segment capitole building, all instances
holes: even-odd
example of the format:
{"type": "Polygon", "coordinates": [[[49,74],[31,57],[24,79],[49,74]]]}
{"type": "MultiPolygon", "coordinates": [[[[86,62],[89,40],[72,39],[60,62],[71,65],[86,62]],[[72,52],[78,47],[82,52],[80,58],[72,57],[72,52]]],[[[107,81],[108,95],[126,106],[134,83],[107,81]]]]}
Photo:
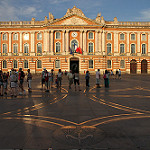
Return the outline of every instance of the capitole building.
{"type": "Polygon", "coordinates": [[[0,21],[0,62],[1,70],[5,72],[11,70],[11,68],[15,68],[17,70],[22,67],[25,72],[28,69],[35,73],[39,73],[45,68],[49,71],[52,69],[57,72],[59,68],[63,71],[67,71],[77,69],[80,73],[84,73],[87,69],[92,73],[99,69],[102,73],[106,70],[104,69],[116,71],[116,69],[120,69],[124,73],[135,73],[139,74],[144,73],[150,73],[150,22],[122,22],[118,21],[116,17],[111,21],[106,21],[103,16],[99,13],[95,19],[91,19],[86,17],[82,11],[74,6],[72,9],[68,9],[66,15],[59,19],[54,19],[54,17],[50,12],[48,18],[47,15],[43,21],[37,21],[33,17],[31,21],[0,21]],[[82,53],[75,53],[75,46],[81,48],[82,53]]]}

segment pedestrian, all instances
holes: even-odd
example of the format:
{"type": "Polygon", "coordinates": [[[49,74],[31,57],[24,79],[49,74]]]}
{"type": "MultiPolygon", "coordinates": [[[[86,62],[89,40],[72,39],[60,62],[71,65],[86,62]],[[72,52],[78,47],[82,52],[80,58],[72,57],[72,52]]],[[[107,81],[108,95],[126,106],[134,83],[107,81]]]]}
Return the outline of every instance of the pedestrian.
{"type": "Polygon", "coordinates": [[[31,88],[32,90],[31,85],[32,79],[32,75],[30,71],[30,69],[28,69],[27,72],[28,72],[27,76],[28,88],[28,92],[32,92],[32,91],[31,88]]]}
{"type": "Polygon", "coordinates": [[[18,94],[22,95],[25,94],[25,91],[23,86],[25,74],[24,73],[22,70],[22,68],[19,68],[19,79],[18,77],[19,81],[19,86],[21,90],[22,91],[18,94]]]}
{"type": "Polygon", "coordinates": [[[114,80],[114,74],[112,70],[111,71],[111,76],[114,80]]]}
{"type": "Polygon", "coordinates": [[[3,96],[3,73],[1,69],[0,72],[0,96],[3,96]]]}
{"type": "Polygon", "coordinates": [[[120,80],[121,78],[121,70],[119,68],[118,77],[120,80]]]}
{"type": "Polygon", "coordinates": [[[4,90],[4,94],[7,95],[7,89],[8,81],[8,77],[7,73],[4,73],[3,76],[3,82],[4,90]]]}
{"type": "Polygon", "coordinates": [[[116,80],[118,77],[118,70],[116,68],[116,80]]]}
{"type": "Polygon", "coordinates": [[[41,76],[42,89],[43,91],[43,86],[45,83],[45,78],[46,68],[43,68],[43,70],[41,76]]]}
{"type": "Polygon", "coordinates": [[[57,88],[58,88],[58,75],[56,75],[55,83],[57,88]]]}
{"type": "Polygon", "coordinates": [[[71,85],[73,84],[73,77],[72,70],[69,70],[71,71],[67,74],[69,82],[69,89],[71,89],[71,85]]]}
{"type": "Polygon", "coordinates": [[[89,87],[89,83],[90,75],[89,71],[86,71],[85,80],[86,78],[86,87],[89,87]]]}
{"type": "Polygon", "coordinates": [[[50,80],[51,88],[53,88],[54,78],[54,71],[55,70],[51,69],[51,73],[50,80]]]}
{"type": "Polygon", "coordinates": [[[12,96],[17,97],[17,84],[16,84],[18,80],[17,75],[16,77],[16,73],[14,69],[11,70],[10,81],[11,95],[12,96]]]}
{"type": "Polygon", "coordinates": [[[44,92],[49,92],[49,72],[46,70],[44,77],[45,75],[45,81],[46,91],[44,92]]]}
{"type": "Polygon", "coordinates": [[[57,81],[58,79],[58,88],[61,88],[62,80],[62,74],[61,69],[59,69],[58,74],[57,81]]]}
{"type": "Polygon", "coordinates": [[[96,82],[97,88],[101,88],[100,85],[100,69],[98,69],[96,73],[96,82]]]}
{"type": "Polygon", "coordinates": [[[73,79],[74,78],[75,92],[77,89],[76,88],[76,84],[78,84],[78,90],[81,91],[80,87],[79,74],[76,70],[75,72],[74,75],[73,79]]]}
{"type": "Polygon", "coordinates": [[[109,88],[109,73],[106,69],[105,72],[105,73],[103,77],[104,79],[105,88],[109,88]]]}

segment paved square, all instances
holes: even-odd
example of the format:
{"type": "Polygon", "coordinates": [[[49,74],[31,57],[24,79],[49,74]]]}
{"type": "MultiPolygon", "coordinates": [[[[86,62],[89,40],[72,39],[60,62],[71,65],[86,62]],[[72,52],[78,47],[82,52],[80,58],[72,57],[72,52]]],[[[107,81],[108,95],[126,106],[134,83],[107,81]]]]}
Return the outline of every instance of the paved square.
{"type": "Polygon", "coordinates": [[[90,81],[90,88],[86,90],[84,76],[81,76],[81,87],[82,91],[75,91],[72,85],[72,89],[68,89],[68,82],[67,77],[63,77],[63,85],[61,90],[54,88],[48,93],[39,89],[41,88],[40,82],[40,78],[35,77],[33,81],[33,92],[24,96],[19,96],[16,98],[11,98],[10,95],[2,97],[0,97],[0,149],[10,149],[14,148],[23,149],[46,149],[50,148],[57,149],[112,149],[114,150],[119,149],[124,150],[128,149],[137,150],[141,149],[143,150],[150,149],[150,75],[123,75],[122,79],[110,79],[110,88],[105,88],[103,85],[103,79],[101,79],[101,83],[102,87],[98,89],[95,88],[95,76],[91,76],[90,81]]]}

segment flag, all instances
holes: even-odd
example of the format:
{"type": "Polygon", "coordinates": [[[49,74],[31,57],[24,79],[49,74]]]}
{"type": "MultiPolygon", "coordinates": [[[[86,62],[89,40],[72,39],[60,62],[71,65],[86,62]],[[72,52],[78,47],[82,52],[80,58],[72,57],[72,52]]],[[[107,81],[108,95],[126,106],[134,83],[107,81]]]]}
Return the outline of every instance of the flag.
{"type": "Polygon", "coordinates": [[[70,50],[70,54],[73,54],[73,52],[71,48],[69,46],[70,50]]]}
{"type": "Polygon", "coordinates": [[[82,54],[82,51],[80,47],[79,46],[76,50],[76,52],[82,54]]]}

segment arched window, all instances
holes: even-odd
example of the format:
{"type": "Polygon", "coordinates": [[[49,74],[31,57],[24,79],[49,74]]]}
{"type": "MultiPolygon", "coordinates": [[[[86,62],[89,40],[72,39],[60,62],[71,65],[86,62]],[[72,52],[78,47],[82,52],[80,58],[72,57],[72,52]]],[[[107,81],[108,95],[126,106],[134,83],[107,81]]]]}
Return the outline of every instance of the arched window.
{"type": "Polygon", "coordinates": [[[24,63],[24,68],[28,68],[28,60],[25,60],[24,63]]]}
{"type": "Polygon", "coordinates": [[[123,54],[124,52],[124,44],[120,44],[120,54],[123,54]]]}
{"type": "Polygon", "coordinates": [[[26,33],[24,35],[24,40],[29,40],[29,35],[30,34],[26,33]]]}
{"type": "Polygon", "coordinates": [[[3,40],[7,40],[7,34],[5,33],[3,33],[3,40]]]}
{"type": "Polygon", "coordinates": [[[107,33],[107,40],[111,40],[111,33],[107,33]]]}
{"type": "Polygon", "coordinates": [[[107,68],[112,68],[112,65],[111,62],[112,64],[111,60],[107,60],[107,68]]]}
{"type": "Polygon", "coordinates": [[[93,68],[93,60],[89,60],[89,68],[93,68]]]}
{"type": "Polygon", "coordinates": [[[107,54],[111,54],[111,44],[109,42],[107,45],[107,54]]]}
{"type": "Polygon", "coordinates": [[[24,53],[29,53],[29,45],[30,44],[26,43],[24,45],[24,53]]]}
{"type": "Polygon", "coordinates": [[[42,68],[42,64],[41,60],[38,60],[37,63],[37,68],[42,68]]]}
{"type": "Polygon", "coordinates": [[[135,54],[135,44],[131,44],[131,54],[135,54]]]}
{"type": "Polygon", "coordinates": [[[6,55],[7,51],[7,44],[3,44],[3,53],[5,53],[6,55]]]}
{"type": "Polygon", "coordinates": [[[17,60],[14,60],[13,63],[13,68],[18,68],[18,65],[17,60]]]}
{"type": "Polygon", "coordinates": [[[120,40],[124,40],[125,38],[124,34],[122,32],[120,35],[120,40]]]}
{"type": "Polygon", "coordinates": [[[3,68],[7,68],[7,61],[5,60],[3,60],[3,68]]]}
{"type": "Polygon", "coordinates": [[[135,34],[131,34],[131,40],[135,40],[135,34]]]}
{"type": "Polygon", "coordinates": [[[61,49],[60,42],[57,42],[56,45],[56,53],[60,53],[60,47],[61,49]]]}
{"type": "Polygon", "coordinates": [[[42,40],[42,33],[38,33],[37,36],[37,40],[42,40]]]}
{"type": "Polygon", "coordinates": [[[13,40],[18,40],[18,33],[14,33],[13,36],[13,40]]]}
{"type": "Polygon", "coordinates": [[[18,44],[13,44],[13,53],[17,54],[18,52],[18,44]]]}
{"type": "Polygon", "coordinates": [[[89,32],[89,39],[94,39],[94,35],[93,32],[89,32]]]}
{"type": "Polygon", "coordinates": [[[61,39],[61,35],[60,32],[56,32],[56,39],[61,39]]]}
{"type": "Polygon", "coordinates": [[[146,44],[142,44],[142,54],[146,54],[146,44]]]}
{"type": "Polygon", "coordinates": [[[94,44],[90,42],[88,45],[89,51],[89,53],[93,53],[94,48],[93,44],[94,46],[94,44]]]}
{"type": "Polygon", "coordinates": [[[78,44],[77,40],[72,40],[71,43],[71,50],[74,51],[75,51],[78,46],[78,44]]]}
{"type": "Polygon", "coordinates": [[[39,43],[37,45],[37,53],[42,53],[42,45],[43,44],[39,43]]]}
{"type": "Polygon", "coordinates": [[[60,68],[60,60],[55,60],[55,68],[60,68]]]}

